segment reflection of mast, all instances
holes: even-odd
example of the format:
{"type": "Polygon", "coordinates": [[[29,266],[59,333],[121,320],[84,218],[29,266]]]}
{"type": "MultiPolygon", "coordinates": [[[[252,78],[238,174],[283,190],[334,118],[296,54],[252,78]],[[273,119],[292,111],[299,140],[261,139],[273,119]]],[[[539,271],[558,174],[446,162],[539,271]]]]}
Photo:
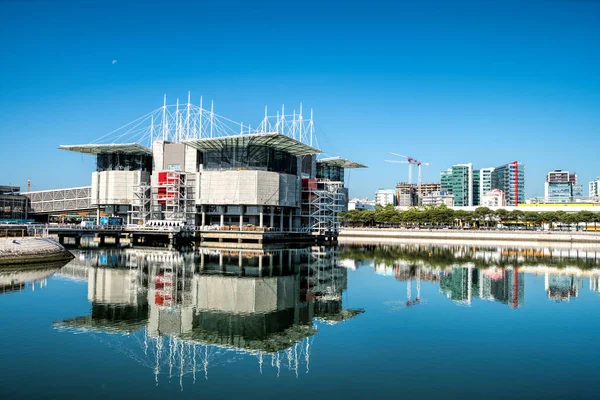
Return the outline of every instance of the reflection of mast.
{"type": "Polygon", "coordinates": [[[512,306],[516,308],[517,306],[518,308],[519,285],[518,268],[516,265],[513,270],[513,297],[512,306]]]}

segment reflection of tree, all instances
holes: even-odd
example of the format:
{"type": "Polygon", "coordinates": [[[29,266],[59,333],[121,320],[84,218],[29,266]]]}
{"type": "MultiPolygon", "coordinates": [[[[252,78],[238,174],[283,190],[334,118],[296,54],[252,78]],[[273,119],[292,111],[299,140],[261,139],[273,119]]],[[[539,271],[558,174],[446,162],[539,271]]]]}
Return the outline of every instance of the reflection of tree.
{"type": "Polygon", "coordinates": [[[553,255],[552,249],[542,250],[525,249],[517,247],[508,247],[502,248],[492,247],[421,245],[410,244],[388,245],[344,245],[339,247],[339,255],[341,259],[349,259],[355,261],[373,261],[377,264],[382,263],[386,265],[391,265],[401,259],[409,263],[423,263],[431,266],[444,268],[460,264],[472,263],[477,267],[489,267],[493,266],[504,267],[519,265],[544,265],[562,268],[569,266],[573,266],[584,269],[600,268],[600,259],[593,258],[553,255]]]}

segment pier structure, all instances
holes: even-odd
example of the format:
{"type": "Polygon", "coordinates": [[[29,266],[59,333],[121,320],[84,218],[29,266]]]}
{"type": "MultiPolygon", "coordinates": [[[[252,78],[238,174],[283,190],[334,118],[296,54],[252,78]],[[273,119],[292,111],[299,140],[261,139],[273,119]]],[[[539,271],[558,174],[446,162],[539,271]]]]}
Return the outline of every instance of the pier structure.
{"type": "MultiPolygon", "coordinates": [[[[167,106],[166,97],[163,106],[99,139],[94,143],[78,145],[61,145],[60,149],[96,156],[96,170],[92,174],[88,201],[72,202],[74,206],[94,208],[97,224],[103,215],[122,217],[127,225],[125,229],[135,243],[161,236],[171,244],[189,239],[200,244],[229,242],[261,244],[268,241],[335,240],[339,230],[338,213],[347,209],[348,191],[344,183],[344,169],[367,167],[340,157],[321,158],[315,133],[312,109],[309,118],[304,118],[302,107],[287,114],[284,107],[274,115],[269,115],[266,108],[263,119],[254,128],[217,115],[212,104],[209,110],[192,104],[188,95],[188,102],[167,106]]],[[[42,205],[48,210],[54,209],[57,205],[48,201],[42,205]]]]}

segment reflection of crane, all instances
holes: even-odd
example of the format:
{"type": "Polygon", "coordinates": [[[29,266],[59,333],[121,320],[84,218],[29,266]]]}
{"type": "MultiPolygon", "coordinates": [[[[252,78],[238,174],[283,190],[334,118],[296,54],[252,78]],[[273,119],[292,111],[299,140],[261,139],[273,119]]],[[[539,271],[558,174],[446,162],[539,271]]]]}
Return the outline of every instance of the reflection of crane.
{"type": "Polygon", "coordinates": [[[400,281],[406,280],[407,288],[406,286],[407,295],[407,299],[402,308],[406,307],[407,308],[421,303],[421,267],[416,266],[412,266],[406,269],[401,269],[401,266],[398,264],[394,264],[394,274],[396,279],[400,281]],[[416,277],[416,281],[417,295],[413,300],[412,295],[412,281],[413,277],[416,277]]]}
{"type": "Polygon", "coordinates": [[[418,193],[421,198],[421,165],[427,166],[431,165],[427,162],[423,162],[419,161],[414,158],[395,153],[391,152],[388,154],[407,159],[405,160],[384,160],[387,162],[391,163],[408,164],[408,185],[412,184],[412,169],[413,165],[416,165],[418,169],[418,193]]]}

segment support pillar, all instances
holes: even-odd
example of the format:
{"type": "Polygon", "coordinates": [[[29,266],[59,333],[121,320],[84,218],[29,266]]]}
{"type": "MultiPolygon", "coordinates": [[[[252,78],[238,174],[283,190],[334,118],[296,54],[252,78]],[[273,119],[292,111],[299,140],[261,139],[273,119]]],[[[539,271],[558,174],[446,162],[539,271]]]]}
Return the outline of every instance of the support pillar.
{"type": "Polygon", "coordinates": [[[120,245],[120,236],[115,236],[115,244],[118,248],[120,245]]]}
{"type": "Polygon", "coordinates": [[[292,207],[289,212],[289,231],[292,231],[293,227],[293,220],[294,214],[294,210],[292,207]]]}
{"type": "Polygon", "coordinates": [[[100,225],[100,205],[98,205],[96,212],[96,225],[100,225]]]}
{"type": "Polygon", "coordinates": [[[203,228],[205,226],[206,222],[206,216],[205,207],[203,204],[201,207],[201,227],[203,228]]]}
{"type": "Polygon", "coordinates": [[[76,236],[75,239],[75,245],[76,247],[80,247],[81,243],[81,236],[76,236]]]}
{"type": "Polygon", "coordinates": [[[284,229],[284,209],[285,208],[281,207],[280,216],[280,231],[283,231],[284,229]]]}
{"type": "Polygon", "coordinates": [[[223,227],[224,225],[224,211],[223,207],[221,207],[220,222],[220,227],[223,227]]]}
{"type": "Polygon", "coordinates": [[[272,205],[270,208],[270,227],[274,228],[274,208],[272,205]]]}
{"type": "MultiPolygon", "coordinates": [[[[58,240],[60,245],[64,245],[64,236],[60,235],[58,235],[58,240]]],[[[8,238],[8,235],[7,236],[8,238]]]]}
{"type": "Polygon", "coordinates": [[[240,212],[239,219],[239,231],[242,231],[243,225],[243,212],[244,211],[240,212]]]}
{"type": "Polygon", "coordinates": [[[259,206],[259,227],[262,228],[263,228],[264,220],[264,206],[259,206]]]}
{"type": "Polygon", "coordinates": [[[105,237],[104,235],[100,235],[99,238],[99,242],[101,246],[104,246],[105,244],[105,237]]]}

